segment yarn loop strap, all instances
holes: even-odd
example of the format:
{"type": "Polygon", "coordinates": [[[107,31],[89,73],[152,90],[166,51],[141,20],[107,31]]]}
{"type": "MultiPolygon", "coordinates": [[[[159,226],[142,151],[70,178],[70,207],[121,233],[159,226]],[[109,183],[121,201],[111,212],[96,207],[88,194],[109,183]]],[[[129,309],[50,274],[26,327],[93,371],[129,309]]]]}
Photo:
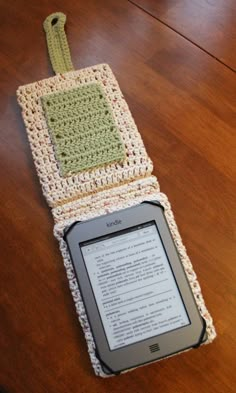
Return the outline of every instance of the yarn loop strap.
{"type": "Polygon", "coordinates": [[[68,44],[67,39],[64,28],[66,21],[66,15],[60,12],[55,12],[57,13],[50,14],[45,20],[43,24],[44,29],[46,33],[46,37],[48,50],[53,70],[56,74],[60,73],[64,73],[70,71],[74,69],[71,58],[70,51],[68,44]]]}

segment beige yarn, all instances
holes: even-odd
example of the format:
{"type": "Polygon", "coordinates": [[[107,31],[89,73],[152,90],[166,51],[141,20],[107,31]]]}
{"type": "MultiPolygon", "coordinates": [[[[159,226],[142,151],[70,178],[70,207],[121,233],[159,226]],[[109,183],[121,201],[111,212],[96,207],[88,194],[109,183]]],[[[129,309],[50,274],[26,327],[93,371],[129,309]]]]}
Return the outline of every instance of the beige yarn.
{"type": "Polygon", "coordinates": [[[152,176],[152,162],[148,156],[134,121],[116,80],[109,66],[103,64],[77,71],[72,71],[21,87],[17,91],[18,101],[21,107],[24,120],[35,164],[45,197],[52,208],[52,212],[55,222],[54,233],[59,242],[70,287],[75,304],[77,313],[87,342],[89,355],[96,375],[106,377],[100,363],[95,354],[95,345],[74,272],[66,244],[63,239],[64,229],[75,221],[84,220],[108,213],[140,203],[145,200],[157,200],[165,207],[165,215],[196,300],[200,312],[206,322],[208,337],[206,343],[210,343],[216,335],[211,316],[207,310],[202,296],[200,287],[178,231],[170,205],[166,196],[160,192],[156,177],[152,176]],[[125,148],[125,158],[123,162],[110,164],[62,177],[42,105],[42,99],[49,94],[65,91],[96,82],[102,86],[105,96],[111,107],[115,123],[125,148]]]}

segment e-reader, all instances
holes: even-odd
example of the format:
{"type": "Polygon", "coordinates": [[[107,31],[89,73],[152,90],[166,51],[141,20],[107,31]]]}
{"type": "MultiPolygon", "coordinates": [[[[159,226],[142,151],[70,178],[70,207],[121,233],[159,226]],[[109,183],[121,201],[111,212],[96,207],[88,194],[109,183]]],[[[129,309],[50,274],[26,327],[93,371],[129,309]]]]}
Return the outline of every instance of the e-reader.
{"type": "Polygon", "coordinates": [[[66,229],[64,238],[67,243],[96,347],[96,354],[107,373],[115,373],[166,357],[175,353],[200,345],[205,336],[205,322],[200,314],[166,220],[162,206],[156,201],[151,201],[86,221],[73,223],[70,227],[66,229]]]}

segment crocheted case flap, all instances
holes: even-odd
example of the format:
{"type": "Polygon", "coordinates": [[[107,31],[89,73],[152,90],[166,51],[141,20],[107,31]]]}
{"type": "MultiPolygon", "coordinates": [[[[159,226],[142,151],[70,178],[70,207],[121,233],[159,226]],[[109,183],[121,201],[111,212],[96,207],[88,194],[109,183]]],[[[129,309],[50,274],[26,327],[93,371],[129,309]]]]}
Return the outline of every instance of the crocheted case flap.
{"type": "MultiPolygon", "coordinates": [[[[54,76],[44,80],[19,87],[17,91],[18,101],[22,109],[22,114],[26,128],[35,164],[44,194],[50,206],[54,207],[75,199],[79,198],[88,193],[111,187],[150,175],[153,168],[151,160],[148,156],[142,140],[119,86],[108,64],[102,64],[76,71],[72,71],[54,76]],[[90,106],[93,121],[85,121],[85,127],[77,119],[73,120],[80,132],[75,133],[73,127],[68,126],[75,115],[70,114],[70,103],[65,109],[61,108],[61,98],[75,95],[78,103],[82,92],[82,88],[89,96],[93,96],[92,100],[98,100],[97,95],[101,93],[104,111],[100,109],[96,112],[90,106]],[[89,146],[88,138],[98,132],[97,139],[93,141],[94,157],[89,159],[89,155],[81,155],[82,147],[79,143],[80,138],[83,139],[84,146],[89,146]],[[101,139],[103,143],[99,144],[99,131],[103,136],[108,134],[111,141],[112,149],[104,150],[107,138],[101,139]],[[55,118],[51,117],[53,110],[49,109],[50,105],[60,107],[55,118]],[[94,119],[98,121],[98,129],[95,128],[94,119]],[[70,147],[67,151],[66,147],[68,139],[70,147]],[[53,122],[52,118],[59,127],[55,128],[53,122]],[[87,130],[87,141],[83,130],[87,130]],[[66,151],[71,160],[67,160],[66,151]],[[103,161],[113,161],[117,162],[106,163],[103,161]],[[67,116],[63,124],[63,116],[67,116]],[[64,126],[67,132],[63,134],[64,126]],[[48,101],[49,107],[46,109],[48,101]]],[[[86,110],[81,105],[81,117],[86,116],[86,110]]]]}
{"type": "Polygon", "coordinates": [[[82,198],[78,201],[69,203],[60,207],[53,209],[53,213],[55,221],[54,234],[59,241],[60,249],[62,254],[71,292],[73,297],[78,317],[84,333],[88,348],[90,359],[96,375],[103,377],[113,376],[114,374],[107,375],[103,370],[100,362],[96,355],[96,347],[86,313],[75,274],[66,243],[63,239],[64,229],[76,221],[86,220],[94,217],[139,204],[145,200],[157,200],[162,204],[165,210],[165,215],[177,249],[191,287],[200,312],[206,323],[207,339],[204,344],[211,343],[216,336],[216,334],[212,319],[206,307],[197,278],[190,260],[187,254],[178,230],[171,208],[171,206],[165,194],[159,192],[159,187],[155,177],[153,176],[145,179],[134,181],[126,185],[120,186],[113,189],[112,193],[108,190],[103,191],[96,194],[95,199],[92,195],[82,198]]]}

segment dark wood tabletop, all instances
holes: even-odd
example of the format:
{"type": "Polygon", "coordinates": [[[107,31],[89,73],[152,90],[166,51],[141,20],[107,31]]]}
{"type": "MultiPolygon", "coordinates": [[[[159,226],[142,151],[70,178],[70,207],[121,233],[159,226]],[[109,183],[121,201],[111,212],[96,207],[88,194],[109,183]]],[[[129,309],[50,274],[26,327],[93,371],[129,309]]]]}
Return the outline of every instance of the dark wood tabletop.
{"type": "Polygon", "coordinates": [[[236,10],[234,1],[151,1],[97,0],[75,1],[49,0],[33,1],[1,1],[1,73],[0,194],[1,235],[0,240],[1,277],[0,288],[0,392],[17,393],[95,393],[112,392],[157,393],[187,392],[228,393],[236,391],[235,350],[236,303],[235,299],[236,229],[236,126],[235,28],[236,10]],[[213,343],[121,376],[104,380],[95,376],[91,367],[83,334],[77,319],[57,241],[53,236],[53,219],[41,191],[15,92],[18,86],[45,78],[53,75],[48,56],[42,24],[46,16],[54,11],[63,11],[67,16],[67,34],[75,69],[100,63],[109,63],[118,80],[155,167],[154,173],[158,178],[162,192],[166,193],[172,205],[179,228],[200,283],[206,303],[213,317],[218,335],[213,343]]]}

